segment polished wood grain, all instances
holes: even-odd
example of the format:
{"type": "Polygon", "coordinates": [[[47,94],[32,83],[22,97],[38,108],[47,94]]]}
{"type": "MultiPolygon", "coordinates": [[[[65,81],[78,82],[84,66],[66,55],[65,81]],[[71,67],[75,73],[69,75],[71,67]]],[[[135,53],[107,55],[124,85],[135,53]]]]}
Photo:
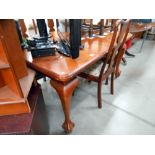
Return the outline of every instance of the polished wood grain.
{"type": "MultiPolygon", "coordinates": [[[[2,82],[2,84],[0,84],[1,87],[7,85],[9,86],[7,87],[15,91],[15,93],[19,95],[21,97],[22,97],[22,93],[21,93],[18,81],[16,79],[14,71],[11,64],[10,63],[7,50],[7,42],[5,40],[3,29],[1,24],[6,20],[2,20],[1,22],[0,20],[0,62],[1,60],[0,74],[2,82]],[[7,67],[5,66],[9,66],[10,67],[7,67]],[[4,64],[5,62],[5,65],[4,64]]],[[[5,92],[6,94],[8,93],[6,92],[5,92]]],[[[0,99],[1,101],[1,97],[0,99]]]]}
{"type": "MultiPolygon", "coordinates": [[[[71,79],[77,75],[84,70],[88,68],[92,64],[96,62],[100,59],[107,53],[110,43],[112,34],[109,34],[105,37],[96,37],[92,39],[86,39],[82,41],[82,44],[84,44],[84,49],[80,51],[79,57],[77,59],[73,59],[69,57],[66,57],[57,53],[56,54],[55,56],[51,56],[39,58],[32,59],[31,55],[28,53],[26,53],[27,61],[28,64],[35,69],[40,71],[48,76],[53,78],[59,81],[67,81],[71,79]]],[[[132,36],[133,35],[129,34],[128,38],[132,36]]]]}
{"type": "Polygon", "coordinates": [[[55,88],[60,98],[64,112],[65,112],[65,120],[62,126],[67,133],[70,133],[72,130],[74,126],[74,124],[71,120],[70,115],[70,109],[71,97],[74,90],[77,86],[79,82],[80,81],[76,78],[74,78],[74,79],[69,82],[68,82],[64,84],[60,82],[56,81],[52,79],[51,81],[51,85],[55,88]]]}
{"type": "Polygon", "coordinates": [[[28,75],[20,79],[19,80],[20,86],[22,90],[24,98],[27,98],[30,91],[32,85],[35,78],[35,71],[29,68],[28,69],[28,75]]]}
{"type": "Polygon", "coordinates": [[[63,123],[63,127],[66,132],[71,132],[74,126],[74,124],[71,120],[70,115],[70,101],[72,93],[78,84],[78,80],[75,77],[80,73],[102,58],[107,52],[108,50],[111,38],[111,34],[110,34],[105,37],[101,37],[90,39],[86,39],[82,41],[84,45],[84,49],[79,51],[81,52],[80,53],[79,58],[75,59],[70,58],[64,56],[57,53],[55,56],[51,56],[39,58],[32,59],[30,53],[26,52],[27,62],[29,66],[38,71],[44,74],[52,79],[51,81],[51,85],[55,88],[60,98],[62,105],[65,117],[65,122],[63,123]]]}
{"type": "Polygon", "coordinates": [[[151,26],[151,23],[145,23],[147,24],[141,23],[143,24],[139,23],[132,23],[130,26],[129,32],[132,33],[143,32],[149,29],[151,29],[151,28],[153,24],[151,26]]]}
{"type": "Polygon", "coordinates": [[[4,115],[8,115],[24,113],[29,113],[30,111],[29,105],[27,99],[28,94],[35,76],[34,71],[28,72],[23,52],[20,45],[19,39],[16,28],[15,21],[10,19],[8,20],[0,20],[0,116],[4,115]]]}
{"type": "Polygon", "coordinates": [[[22,99],[17,101],[16,99],[16,104],[6,104],[0,105],[0,116],[9,115],[17,114],[26,113],[30,113],[30,109],[29,106],[28,101],[26,101],[22,99]]]}
{"type": "Polygon", "coordinates": [[[101,59],[108,50],[111,38],[111,34],[107,35],[109,36],[103,37],[99,37],[91,39],[86,39],[81,42],[84,44],[84,49],[80,51],[79,57],[77,59],[73,59],[69,57],[66,57],[57,53],[55,56],[51,56],[39,58],[31,59],[31,55],[30,57],[28,53],[27,56],[27,63],[33,68],[40,71],[46,75],[55,79],[59,81],[65,82],[68,81],[76,76],[81,72],[100,59],[101,59]]]}
{"type": "MultiPolygon", "coordinates": [[[[0,23],[0,49],[1,49],[0,53],[1,58],[0,56],[1,61],[3,61],[7,63],[10,67],[4,70],[5,69],[2,69],[0,70],[1,74],[1,80],[2,78],[4,83],[3,86],[5,85],[7,86],[18,95],[21,97],[23,97],[19,83],[17,79],[17,77],[15,71],[13,67],[14,61],[15,60],[11,58],[13,58],[17,55],[10,53],[13,51],[14,47],[10,47],[10,42],[7,42],[12,40],[6,39],[10,36],[6,34],[8,33],[6,28],[10,29],[8,31],[10,31],[12,25],[13,32],[17,33],[16,30],[15,22],[12,20],[1,20],[0,23]],[[14,56],[14,57],[12,56],[10,58],[9,53],[14,56]],[[4,29],[4,24],[6,24],[5,28],[4,29]],[[11,48],[8,48],[9,47],[11,48]]],[[[16,39],[17,39],[19,39],[15,37],[14,39],[15,44],[16,42],[15,38],[16,39]]],[[[20,52],[18,50],[17,54],[20,52]]],[[[19,60],[17,61],[23,61],[21,60],[23,59],[19,60]]],[[[18,40],[17,40],[17,44],[18,42],[18,40]]],[[[21,74],[18,75],[21,76],[21,74]]],[[[5,92],[6,94],[8,93],[6,92],[5,92]]],[[[19,64],[20,65],[23,63],[19,64]]],[[[21,65],[20,67],[22,67],[21,65]]]]}
{"type": "Polygon", "coordinates": [[[4,62],[0,60],[0,69],[5,69],[10,68],[10,65],[8,63],[4,63],[4,62]]]}
{"type": "Polygon", "coordinates": [[[4,86],[5,86],[5,84],[1,74],[1,71],[0,74],[0,88],[4,86]]]}
{"type": "MultiPolygon", "coordinates": [[[[4,43],[3,39],[3,35],[0,36],[1,37],[0,40],[0,60],[5,63],[8,64],[8,62],[5,54],[6,50],[3,45],[4,43]]],[[[1,25],[0,27],[0,33],[2,30],[1,25]]]]}
{"type": "Polygon", "coordinates": [[[150,22],[152,23],[132,23],[130,26],[129,32],[133,34],[133,39],[137,38],[141,38],[144,32],[149,30],[153,27],[155,27],[155,22],[150,22]]]}
{"type": "Polygon", "coordinates": [[[17,94],[11,89],[10,88],[10,87],[6,85],[0,88],[0,105],[5,105],[10,103],[11,104],[15,104],[17,102],[21,102],[25,100],[17,94]]]}
{"type": "MultiPolygon", "coordinates": [[[[149,29],[150,31],[153,26],[154,28],[154,22],[150,23],[135,23],[133,22],[130,27],[130,31],[129,29],[130,33],[134,34],[133,35],[132,41],[133,39],[134,41],[143,37],[142,43],[139,51],[140,53],[142,50],[142,48],[144,44],[144,42],[146,38],[149,33],[149,29]]],[[[126,54],[129,56],[135,57],[135,55],[131,54],[127,51],[126,50],[126,54]]]]}
{"type": "Polygon", "coordinates": [[[0,134],[17,134],[49,134],[49,128],[47,115],[45,107],[45,105],[42,92],[41,90],[41,86],[37,84],[36,86],[33,85],[28,96],[28,101],[30,105],[31,111],[31,113],[18,114],[6,116],[0,116],[0,134]]]}
{"type": "MultiPolygon", "coordinates": [[[[18,92],[15,92],[17,91],[13,89],[16,88],[13,84],[15,84],[14,82],[12,85],[8,84],[10,86],[7,86],[7,85],[0,88],[0,116],[4,115],[8,115],[24,113],[29,113],[30,111],[29,104],[27,100],[28,95],[32,84],[35,77],[35,72],[33,70],[29,69],[28,71],[28,75],[20,79],[19,78],[20,85],[23,95],[24,96],[19,96],[18,92]],[[10,87],[11,85],[12,87],[12,88],[10,87]]],[[[13,82],[14,80],[9,78],[8,82],[13,82]]],[[[7,78],[3,79],[6,80],[7,80],[7,78]]],[[[9,70],[7,71],[11,72],[9,70]]],[[[12,73],[8,73],[10,74],[12,73]]]]}
{"type": "MultiPolygon", "coordinates": [[[[120,66],[121,62],[123,59],[124,53],[125,55],[126,50],[127,49],[123,48],[121,49],[120,49],[117,59],[115,71],[115,77],[117,78],[121,75],[121,71],[120,66]]],[[[126,61],[126,60],[125,59],[125,61],[126,61]]]]}
{"type": "Polygon", "coordinates": [[[51,32],[55,31],[54,27],[54,23],[53,19],[49,19],[47,20],[48,22],[49,31],[51,32]]]}
{"type": "Polygon", "coordinates": [[[7,54],[14,69],[16,75],[18,79],[23,77],[27,75],[27,69],[26,64],[24,60],[24,56],[21,48],[19,38],[16,30],[16,26],[14,20],[1,20],[0,22],[1,28],[1,32],[2,36],[5,41],[6,44],[7,54]],[[17,56],[18,54],[18,58],[17,56]]]}
{"type": "MultiPolygon", "coordinates": [[[[51,56],[38,58],[33,59],[30,53],[31,52],[25,52],[27,63],[30,67],[44,74],[53,80],[51,80],[51,85],[55,88],[60,98],[63,108],[65,116],[65,122],[63,126],[66,132],[71,132],[74,125],[73,124],[70,117],[69,106],[70,108],[70,97],[72,93],[72,91],[76,88],[77,82],[70,82],[73,80],[82,72],[86,69],[88,68],[102,58],[103,58],[108,51],[109,47],[111,41],[112,33],[110,33],[105,36],[100,37],[96,37],[91,39],[85,38],[87,39],[82,40],[82,44],[84,45],[84,49],[80,50],[80,53],[78,58],[77,59],[73,59],[69,57],[66,57],[58,53],[57,52],[55,56],[51,56]],[[71,93],[66,93],[69,92],[71,93]]],[[[56,39],[58,38],[56,33],[52,32],[52,37],[53,35],[56,39]]]]}
{"type": "MultiPolygon", "coordinates": [[[[4,84],[9,86],[9,87],[13,92],[21,97],[23,97],[22,92],[21,94],[20,87],[18,81],[17,82],[15,76],[10,69],[4,69],[6,70],[2,70],[0,71],[4,82],[6,83],[4,84]]],[[[6,91],[6,95],[9,95],[7,93],[6,91]]]]}
{"type": "Polygon", "coordinates": [[[129,30],[130,20],[125,20],[127,21],[122,20],[118,20],[113,29],[112,40],[111,38],[110,44],[106,57],[101,61],[99,61],[103,63],[98,63],[94,65],[98,68],[98,74],[91,74],[91,72],[89,72],[89,70],[79,75],[84,78],[85,78],[89,81],[92,81],[97,82],[98,86],[98,92],[97,90],[98,100],[98,108],[102,108],[102,81],[106,79],[106,83],[108,83],[109,76],[111,76],[111,94],[114,94],[114,76],[116,67],[120,62],[121,58],[124,53],[125,50],[122,50],[128,34],[129,30]]]}

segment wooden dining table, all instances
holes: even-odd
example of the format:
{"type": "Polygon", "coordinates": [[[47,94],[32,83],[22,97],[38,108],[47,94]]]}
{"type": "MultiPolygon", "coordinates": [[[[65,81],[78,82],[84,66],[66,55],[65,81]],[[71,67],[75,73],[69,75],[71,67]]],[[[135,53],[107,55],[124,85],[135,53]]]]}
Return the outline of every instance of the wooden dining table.
{"type": "Polygon", "coordinates": [[[142,32],[144,32],[143,37],[142,43],[140,48],[139,52],[141,52],[144,44],[144,40],[145,41],[149,30],[153,27],[155,27],[155,22],[150,22],[152,23],[132,23],[130,26],[129,32],[134,35],[133,36],[133,38],[135,34],[142,32]]]}
{"type": "Polygon", "coordinates": [[[88,37],[81,41],[84,46],[84,47],[81,51],[80,49],[79,57],[75,59],[61,55],[62,54],[57,53],[53,56],[42,57],[38,58],[32,58],[30,52],[26,52],[26,58],[28,66],[29,66],[35,70],[42,73],[51,79],[50,82],[51,86],[55,88],[59,97],[60,98],[64,113],[65,119],[65,120],[62,126],[67,133],[71,132],[74,126],[74,124],[70,116],[70,107],[72,94],[75,89],[78,85],[79,84],[79,80],[78,76],[79,74],[87,69],[98,61],[103,58],[108,51],[112,35],[111,33],[106,36],[100,37],[96,37],[89,39],[88,37]]]}

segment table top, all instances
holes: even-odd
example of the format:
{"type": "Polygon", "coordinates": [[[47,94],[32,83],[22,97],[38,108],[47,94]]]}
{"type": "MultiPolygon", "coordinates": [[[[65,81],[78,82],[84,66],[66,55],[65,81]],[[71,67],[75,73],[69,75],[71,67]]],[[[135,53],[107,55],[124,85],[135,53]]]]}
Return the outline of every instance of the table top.
{"type": "Polygon", "coordinates": [[[132,23],[130,26],[129,32],[132,33],[142,32],[150,29],[153,27],[155,27],[155,22],[151,22],[153,23],[132,23]]]}
{"type": "MultiPolygon", "coordinates": [[[[64,56],[58,53],[57,52],[55,56],[50,56],[37,58],[33,59],[32,58],[30,55],[30,52],[26,52],[26,57],[28,65],[36,70],[40,71],[41,72],[49,77],[62,82],[66,82],[70,80],[86,69],[93,64],[102,58],[108,51],[112,35],[113,34],[108,34],[107,36],[103,37],[97,37],[90,39],[87,38],[87,39],[82,40],[82,44],[84,44],[84,49],[80,50],[79,57],[75,59],[73,59],[69,57],[64,56]]],[[[131,37],[131,35],[127,36],[130,37],[131,37]]]]}

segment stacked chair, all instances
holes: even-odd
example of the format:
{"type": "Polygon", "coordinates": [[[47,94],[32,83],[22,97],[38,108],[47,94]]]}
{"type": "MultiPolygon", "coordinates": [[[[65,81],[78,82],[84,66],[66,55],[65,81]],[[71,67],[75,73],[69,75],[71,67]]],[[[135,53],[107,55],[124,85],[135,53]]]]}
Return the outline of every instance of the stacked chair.
{"type": "Polygon", "coordinates": [[[94,34],[97,34],[102,36],[103,34],[104,36],[104,32],[107,32],[112,31],[114,25],[114,21],[116,20],[110,19],[100,19],[98,23],[96,24],[95,25],[93,19],[83,19],[82,22],[82,34],[88,34],[88,35],[90,38],[93,37],[94,34]]]}

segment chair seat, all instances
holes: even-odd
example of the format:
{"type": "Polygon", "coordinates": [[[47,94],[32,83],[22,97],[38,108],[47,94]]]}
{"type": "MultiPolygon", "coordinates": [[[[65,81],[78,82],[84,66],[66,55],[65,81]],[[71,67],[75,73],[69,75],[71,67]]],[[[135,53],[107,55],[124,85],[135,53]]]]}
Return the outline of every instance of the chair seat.
{"type": "Polygon", "coordinates": [[[84,73],[95,76],[99,76],[103,63],[103,61],[101,60],[99,61],[90,67],[86,70],[85,69],[84,73]]]}

